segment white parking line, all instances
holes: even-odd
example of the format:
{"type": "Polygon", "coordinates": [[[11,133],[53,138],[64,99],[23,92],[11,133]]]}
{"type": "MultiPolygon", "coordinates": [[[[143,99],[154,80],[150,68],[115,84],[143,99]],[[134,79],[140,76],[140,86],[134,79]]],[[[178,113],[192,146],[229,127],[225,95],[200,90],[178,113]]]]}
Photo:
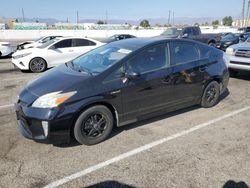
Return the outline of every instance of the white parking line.
{"type": "Polygon", "coordinates": [[[220,117],[201,124],[195,126],[191,128],[178,133],[164,138],[153,142],[148,144],[132,150],[115,157],[108,160],[95,165],[81,171],[75,173],[53,182],[45,186],[44,188],[54,188],[64,184],[73,180],[84,176],[90,173],[98,170],[107,166],[135,155],[142,152],[150,149],[164,143],[174,139],[188,134],[213,124],[217,122],[238,114],[248,110],[250,109],[250,106],[243,108],[232,112],[220,117]]]}
{"type": "Polygon", "coordinates": [[[7,104],[9,105],[4,105],[0,106],[0,110],[1,109],[12,107],[15,105],[13,104],[7,104]]]}

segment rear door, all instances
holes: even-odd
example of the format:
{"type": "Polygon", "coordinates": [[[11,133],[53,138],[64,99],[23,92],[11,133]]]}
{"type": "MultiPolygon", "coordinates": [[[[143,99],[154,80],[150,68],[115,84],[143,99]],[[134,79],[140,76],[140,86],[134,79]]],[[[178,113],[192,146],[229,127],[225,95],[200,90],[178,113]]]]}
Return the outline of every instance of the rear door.
{"type": "Polygon", "coordinates": [[[71,60],[75,57],[74,50],[72,47],[72,39],[64,39],[59,41],[55,44],[49,48],[47,53],[48,61],[49,66],[55,66],[60,64],[63,63],[67,62],[71,60]]]}
{"type": "Polygon", "coordinates": [[[96,48],[96,43],[86,39],[73,39],[73,47],[75,54],[76,57],[81,55],[95,48],[96,48]]]}
{"type": "Polygon", "coordinates": [[[203,78],[199,69],[200,61],[200,56],[199,51],[194,43],[186,41],[173,41],[170,46],[172,59],[171,63],[172,69],[172,73],[169,79],[173,86],[173,90],[174,94],[171,98],[171,100],[175,101],[176,105],[182,105],[188,103],[193,102],[198,100],[201,94],[203,78]]]}

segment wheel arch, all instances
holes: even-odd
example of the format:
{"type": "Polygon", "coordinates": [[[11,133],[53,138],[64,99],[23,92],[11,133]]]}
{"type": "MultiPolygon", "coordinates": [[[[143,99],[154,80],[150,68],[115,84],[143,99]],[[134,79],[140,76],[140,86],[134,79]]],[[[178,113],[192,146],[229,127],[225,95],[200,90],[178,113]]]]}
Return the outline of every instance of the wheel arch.
{"type": "Polygon", "coordinates": [[[113,116],[115,124],[113,125],[116,126],[116,128],[119,123],[119,119],[118,112],[114,106],[108,102],[104,101],[97,101],[86,105],[78,110],[78,111],[74,117],[73,120],[72,124],[70,128],[70,132],[71,136],[75,136],[73,134],[75,124],[78,118],[81,114],[83,112],[87,109],[92,107],[94,106],[101,105],[107,107],[111,112],[113,116]]]}
{"type": "Polygon", "coordinates": [[[47,60],[43,57],[39,56],[34,56],[34,57],[30,59],[29,64],[29,68],[30,66],[30,64],[32,60],[36,58],[40,58],[44,60],[46,64],[47,68],[48,66],[47,60]]]}
{"type": "Polygon", "coordinates": [[[203,85],[202,92],[202,96],[204,92],[204,91],[208,84],[214,81],[216,81],[220,86],[220,91],[221,89],[221,85],[223,81],[223,79],[217,76],[213,77],[205,82],[203,85]]]}

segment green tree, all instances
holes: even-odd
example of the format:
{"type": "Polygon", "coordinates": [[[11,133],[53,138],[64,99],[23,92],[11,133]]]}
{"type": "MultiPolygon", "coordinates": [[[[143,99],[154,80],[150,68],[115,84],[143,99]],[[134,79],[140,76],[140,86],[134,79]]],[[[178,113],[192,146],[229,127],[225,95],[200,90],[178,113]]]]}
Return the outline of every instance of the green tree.
{"type": "Polygon", "coordinates": [[[232,26],[233,20],[231,16],[227,16],[225,17],[224,17],[222,21],[223,21],[223,25],[228,26],[232,26]]]}
{"type": "Polygon", "coordinates": [[[219,20],[216,20],[212,22],[212,25],[215,26],[219,25],[219,20]]]}
{"type": "Polygon", "coordinates": [[[146,28],[150,27],[149,21],[147,20],[143,20],[140,22],[140,26],[146,28]]]}
{"type": "Polygon", "coordinates": [[[101,20],[100,20],[96,23],[100,25],[105,24],[105,22],[101,20]]]}

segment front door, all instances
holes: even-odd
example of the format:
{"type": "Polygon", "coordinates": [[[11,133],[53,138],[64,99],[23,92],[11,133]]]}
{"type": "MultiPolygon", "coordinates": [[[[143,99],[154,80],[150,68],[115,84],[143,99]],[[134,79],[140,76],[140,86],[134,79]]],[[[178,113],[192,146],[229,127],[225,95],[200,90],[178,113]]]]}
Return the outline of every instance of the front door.
{"type": "Polygon", "coordinates": [[[136,55],[127,62],[125,63],[126,71],[127,75],[135,73],[139,75],[137,78],[125,80],[121,92],[122,92],[123,114],[123,121],[135,119],[140,116],[154,111],[162,109],[167,106],[171,102],[168,97],[172,95],[171,85],[169,82],[168,77],[171,72],[170,63],[169,48],[169,44],[160,44],[148,48],[136,55]]]}

